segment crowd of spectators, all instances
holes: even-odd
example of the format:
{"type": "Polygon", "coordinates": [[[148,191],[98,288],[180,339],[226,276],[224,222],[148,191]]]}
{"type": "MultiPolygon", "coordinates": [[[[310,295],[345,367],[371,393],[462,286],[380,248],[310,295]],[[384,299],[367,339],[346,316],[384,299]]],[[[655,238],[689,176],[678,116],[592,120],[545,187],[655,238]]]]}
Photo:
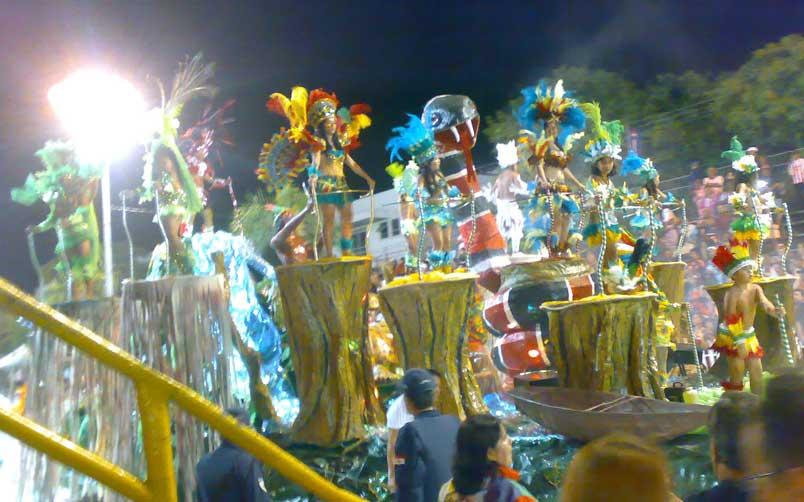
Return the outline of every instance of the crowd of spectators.
{"type": "MultiPolygon", "coordinates": [[[[503,423],[492,415],[476,415],[459,424],[458,418],[440,414],[435,408],[440,379],[429,370],[410,369],[404,377],[402,398],[409,414],[394,443],[389,443],[389,470],[396,471],[396,485],[390,485],[397,501],[444,502],[532,502],[536,500],[519,481],[519,474],[514,470],[511,443],[503,423]]],[[[758,500],[769,502],[804,499],[804,443],[800,441],[804,428],[804,372],[799,368],[783,372],[768,382],[764,398],[741,392],[726,392],[712,409],[709,416],[711,464],[719,483],[705,491],[688,497],[689,502],[741,501],[758,500]]],[[[680,501],[673,492],[671,467],[665,454],[648,440],[623,433],[616,433],[590,442],[576,453],[561,482],[560,497],[561,502],[634,501],[680,501]]]]}
{"type": "MultiPolygon", "coordinates": [[[[735,216],[728,198],[736,189],[736,172],[728,167],[702,167],[697,161],[691,165],[689,174],[680,188],[673,191],[676,198],[684,198],[687,202],[688,225],[682,259],[688,264],[685,273],[685,296],[691,306],[695,335],[702,347],[710,345],[716,332],[717,314],[713,302],[702,287],[721,283],[727,280],[711,262],[715,248],[729,239],[731,234],[730,226],[735,216]]],[[[757,156],[759,171],[757,187],[761,193],[772,192],[778,206],[787,201],[796,235],[797,223],[804,205],[804,161],[798,152],[794,152],[787,163],[772,165],[767,157],[757,156]]],[[[763,271],[766,276],[784,275],[782,258],[787,238],[783,213],[779,210],[773,216],[769,235],[763,246],[763,271]]],[[[659,239],[659,258],[666,260],[674,260],[682,224],[680,212],[667,209],[662,216],[664,227],[659,239]]],[[[804,268],[804,243],[795,238],[794,245],[787,258],[787,272],[799,276],[804,268]]],[[[803,284],[799,281],[795,286],[796,312],[796,332],[800,334],[802,330],[803,284]]]]}

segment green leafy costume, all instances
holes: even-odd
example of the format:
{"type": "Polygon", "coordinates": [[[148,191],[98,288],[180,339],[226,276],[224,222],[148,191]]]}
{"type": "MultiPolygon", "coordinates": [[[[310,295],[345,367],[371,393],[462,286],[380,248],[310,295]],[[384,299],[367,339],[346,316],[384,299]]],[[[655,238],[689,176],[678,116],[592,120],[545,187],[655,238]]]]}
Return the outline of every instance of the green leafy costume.
{"type": "MultiPolygon", "coordinates": [[[[96,278],[100,271],[100,246],[98,225],[93,203],[81,205],[74,198],[92,182],[101,176],[101,169],[97,166],[79,164],[76,158],[74,147],[69,143],[58,141],[49,141],[36,154],[40,159],[45,169],[29,175],[22,187],[12,189],[11,195],[13,201],[30,206],[41,200],[50,206],[49,216],[34,228],[34,232],[43,232],[52,229],[56,230],[58,237],[58,243],[55,250],[58,256],[65,251],[69,257],[70,273],[75,280],[91,280],[96,278]],[[89,253],[85,255],[68,252],[88,241],[90,245],[89,253]]],[[[65,273],[60,263],[58,269],[65,273]]]]}

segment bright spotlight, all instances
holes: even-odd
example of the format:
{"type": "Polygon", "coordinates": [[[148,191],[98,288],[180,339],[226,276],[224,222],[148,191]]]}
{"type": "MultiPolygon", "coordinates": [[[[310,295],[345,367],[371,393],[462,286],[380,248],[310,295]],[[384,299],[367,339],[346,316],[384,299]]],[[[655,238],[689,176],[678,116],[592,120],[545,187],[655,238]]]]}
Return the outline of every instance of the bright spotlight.
{"type": "Polygon", "coordinates": [[[56,114],[75,143],[80,155],[87,160],[108,163],[121,156],[142,139],[142,131],[145,119],[145,105],[143,97],[132,84],[120,77],[101,70],[80,70],[52,87],[48,93],[48,98],[56,114]]]}
{"type": "Polygon", "coordinates": [[[538,357],[540,354],[538,350],[534,349],[530,349],[527,353],[530,358],[538,358],[538,357]]]}

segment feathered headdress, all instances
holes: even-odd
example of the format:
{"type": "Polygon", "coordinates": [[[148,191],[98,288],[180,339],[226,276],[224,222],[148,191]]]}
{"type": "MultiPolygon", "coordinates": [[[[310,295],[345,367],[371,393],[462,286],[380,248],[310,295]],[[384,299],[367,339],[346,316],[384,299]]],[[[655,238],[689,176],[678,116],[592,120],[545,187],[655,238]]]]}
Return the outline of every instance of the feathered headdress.
{"type": "Polygon", "coordinates": [[[754,262],[750,258],[747,242],[732,239],[729,243],[729,247],[722,245],[718,247],[712,261],[722,272],[730,278],[739,270],[748,267],[754,267],[754,262]]]}
{"type": "Polygon", "coordinates": [[[282,128],[279,133],[274,134],[268,143],[263,144],[259,157],[259,166],[255,172],[258,179],[266,184],[266,189],[269,195],[274,196],[290,181],[297,179],[309,164],[309,160],[305,143],[292,140],[290,132],[282,128]]]}
{"type": "Polygon", "coordinates": [[[170,93],[166,95],[162,82],[157,80],[162,99],[162,107],[151,112],[161,121],[157,137],[146,152],[141,201],[153,200],[153,165],[157,151],[161,148],[166,148],[171,151],[177,162],[177,172],[182,188],[186,195],[186,209],[193,215],[202,209],[202,202],[185,160],[178,147],[179,118],[185,104],[196,97],[213,97],[218,90],[208,83],[214,75],[215,63],[203,63],[203,55],[200,51],[195,56],[180,63],[172,84],[170,93]]]}
{"type": "Polygon", "coordinates": [[[225,117],[227,112],[236,102],[232,99],[227,101],[218,109],[213,112],[210,105],[203,112],[200,120],[181,135],[180,149],[184,155],[191,173],[195,176],[214,176],[215,170],[213,165],[222,166],[222,160],[217,145],[221,143],[228,145],[233,144],[225,129],[227,125],[232,123],[233,119],[225,117]],[[208,161],[212,153],[214,160],[212,164],[208,161]]]}
{"type": "Polygon", "coordinates": [[[408,114],[409,119],[406,125],[393,128],[392,131],[395,135],[386,143],[386,150],[390,152],[390,161],[403,160],[403,153],[414,160],[418,165],[423,165],[436,157],[438,152],[432,132],[426,128],[420,119],[412,114],[408,114]]]}
{"type": "Polygon", "coordinates": [[[571,97],[571,92],[565,90],[563,86],[563,80],[558,80],[554,87],[550,88],[545,81],[541,80],[537,86],[526,87],[520,91],[525,100],[516,113],[517,119],[521,127],[533,131],[546,122],[554,120],[558,122],[559,131],[556,141],[565,150],[567,141],[582,136],[586,123],[586,115],[575,99],[571,97]]]}
{"type": "Polygon", "coordinates": [[[74,145],[68,142],[58,141],[47,141],[44,147],[35,153],[40,160],[45,169],[28,175],[23,186],[11,189],[11,197],[13,201],[27,206],[33,205],[40,200],[48,204],[52,203],[65,193],[69,179],[88,180],[99,177],[101,173],[101,168],[95,165],[78,163],[74,145]]]}
{"type": "Polygon", "coordinates": [[[518,156],[517,147],[514,140],[512,140],[507,143],[500,143],[496,145],[497,156],[497,160],[501,168],[504,168],[518,164],[518,156]]]}
{"type": "Polygon", "coordinates": [[[616,160],[621,160],[621,142],[624,128],[618,120],[607,122],[602,121],[600,106],[596,103],[584,103],[580,105],[589,120],[590,139],[585,146],[583,153],[586,162],[595,162],[604,157],[609,157],[616,160]]]}
{"type": "Polygon", "coordinates": [[[307,130],[308,116],[308,92],[306,88],[300,86],[292,87],[290,99],[281,93],[272,93],[266,104],[267,109],[288,119],[290,127],[287,130],[287,136],[289,140],[296,142],[303,140],[312,140],[307,130]]]}
{"type": "Polygon", "coordinates": [[[310,94],[308,105],[308,122],[312,128],[316,128],[324,119],[335,118],[339,105],[339,101],[335,94],[326,91],[322,89],[315,89],[310,94]]]}
{"type": "Polygon", "coordinates": [[[746,153],[736,134],[731,140],[730,149],[722,152],[721,157],[728,160],[732,161],[732,168],[738,171],[747,174],[755,173],[758,169],[755,157],[746,153]]]}
{"type": "Polygon", "coordinates": [[[632,149],[622,162],[622,168],[621,173],[624,177],[630,174],[638,175],[643,182],[655,179],[658,175],[658,172],[655,168],[650,158],[641,158],[632,149]]]}
{"type": "Polygon", "coordinates": [[[401,195],[413,197],[418,185],[419,167],[412,159],[403,167],[401,163],[395,162],[386,167],[386,171],[393,179],[394,189],[401,195]]]}

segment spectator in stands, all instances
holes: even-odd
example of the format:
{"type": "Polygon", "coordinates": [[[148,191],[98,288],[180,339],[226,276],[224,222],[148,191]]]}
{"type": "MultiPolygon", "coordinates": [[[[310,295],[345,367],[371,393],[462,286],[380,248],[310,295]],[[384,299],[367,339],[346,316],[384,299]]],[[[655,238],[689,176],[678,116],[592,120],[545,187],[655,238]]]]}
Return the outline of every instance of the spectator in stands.
{"type": "Polygon", "coordinates": [[[670,474],[668,461],[661,450],[632,435],[621,433],[616,433],[589,443],[576,454],[569,467],[561,488],[561,502],[666,502],[678,499],[671,493],[670,474]]]}
{"type": "Polygon", "coordinates": [[[451,461],[455,451],[456,439],[460,422],[458,418],[450,415],[442,415],[434,409],[434,402],[437,386],[436,377],[426,369],[415,368],[407,370],[402,380],[406,405],[414,420],[404,425],[399,432],[395,448],[395,466],[396,500],[400,502],[436,502],[441,486],[450,479],[450,471],[451,461]]]}
{"type": "Polygon", "coordinates": [[[703,185],[705,189],[711,189],[709,192],[712,197],[719,198],[724,188],[724,177],[718,174],[718,169],[714,165],[708,168],[707,174],[708,173],[707,177],[703,179],[703,185]]]}
{"type": "Polygon", "coordinates": [[[699,185],[704,177],[704,173],[699,161],[693,161],[690,166],[689,179],[691,186],[696,187],[699,185]]]}
{"type": "Polygon", "coordinates": [[[751,452],[750,459],[754,461],[759,457],[763,457],[757,465],[768,468],[762,473],[746,479],[758,496],[754,499],[764,502],[774,502],[804,500],[804,372],[800,367],[783,373],[769,381],[766,387],[766,395],[761,405],[762,434],[764,447],[764,456],[757,452],[751,452]]]}
{"type": "Polygon", "coordinates": [[[750,474],[744,460],[747,456],[746,448],[749,444],[746,437],[752,424],[759,421],[759,398],[754,394],[743,392],[726,392],[712,408],[709,414],[708,425],[710,436],[710,454],[714,473],[719,483],[710,489],[687,498],[685,502],[745,502],[749,500],[747,490],[739,481],[750,474]]]}
{"type": "Polygon", "coordinates": [[[801,207],[804,200],[804,159],[801,158],[801,154],[797,151],[791,155],[789,164],[787,170],[791,182],[794,188],[788,199],[795,202],[795,207],[801,207]]]}
{"type": "MultiPolygon", "coordinates": [[[[263,466],[255,457],[223,438],[219,447],[212,452],[204,456],[198,463],[196,469],[198,499],[203,502],[271,502],[263,478],[263,466]]],[[[249,426],[249,415],[245,410],[238,408],[231,408],[226,411],[244,426],[249,426]]]]}
{"type": "Polygon", "coordinates": [[[444,484],[440,491],[438,502],[536,502],[535,498],[518,482],[519,474],[512,469],[512,447],[511,440],[501,422],[487,413],[470,417],[461,425],[458,432],[452,472],[453,476],[452,480],[444,484]]]}

